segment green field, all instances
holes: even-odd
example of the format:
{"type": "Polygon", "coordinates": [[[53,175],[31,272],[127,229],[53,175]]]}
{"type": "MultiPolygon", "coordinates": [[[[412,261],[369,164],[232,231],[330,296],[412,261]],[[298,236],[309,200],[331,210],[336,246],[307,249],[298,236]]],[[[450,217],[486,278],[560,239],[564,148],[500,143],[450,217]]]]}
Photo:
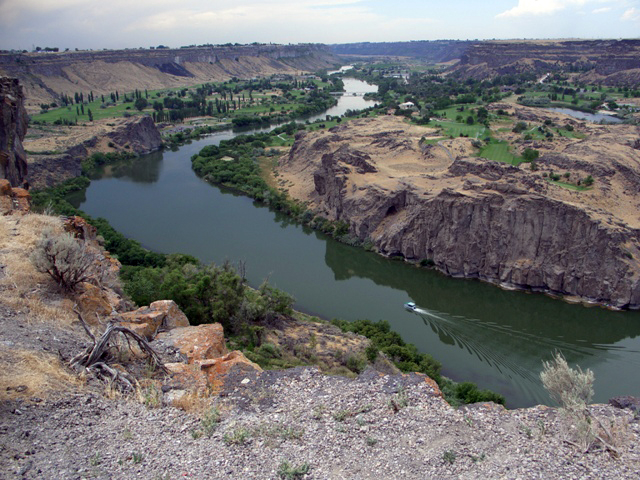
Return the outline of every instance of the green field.
{"type": "Polygon", "coordinates": [[[490,131],[484,125],[480,124],[469,125],[465,123],[460,123],[452,121],[433,121],[434,126],[442,128],[444,134],[452,137],[467,136],[471,138],[483,138],[483,136],[489,135],[490,131]]]}
{"type": "Polygon", "coordinates": [[[491,160],[512,164],[517,166],[523,161],[521,157],[516,156],[511,153],[509,145],[505,142],[493,140],[489,143],[481,148],[477,156],[491,160]]]}
{"type": "MultiPolygon", "coordinates": [[[[116,118],[129,115],[153,114],[152,105],[154,101],[162,101],[168,95],[186,89],[191,91],[203,85],[198,84],[190,87],[181,87],[150,90],[146,94],[142,91],[149,104],[142,112],[135,109],[133,101],[124,103],[125,92],[121,92],[116,104],[102,108],[103,103],[101,95],[95,95],[95,100],[84,104],[84,114],[81,106],[76,104],[51,109],[43,113],[33,115],[31,120],[38,123],[52,123],[59,121],[82,124],[90,121],[89,114],[90,109],[94,120],[98,120],[106,118],[116,118]]],[[[274,113],[292,111],[302,104],[297,101],[307,93],[301,89],[291,90],[290,99],[284,103],[280,103],[283,97],[278,96],[274,98],[269,94],[262,93],[258,90],[252,90],[253,103],[249,105],[244,104],[237,109],[222,113],[216,113],[214,116],[227,118],[237,116],[274,113]]],[[[234,94],[233,98],[239,103],[244,94],[245,103],[249,103],[250,90],[246,88],[234,94]]],[[[224,82],[226,89],[232,89],[236,87],[249,87],[248,82],[224,82]]],[[[207,97],[207,101],[214,101],[222,98],[220,94],[216,94],[207,97]]],[[[320,89],[330,84],[317,80],[312,80],[320,89]]],[[[110,95],[104,95],[105,102],[111,102],[110,95]]],[[[134,92],[126,92],[127,97],[134,98],[134,92]]],[[[184,100],[188,98],[188,92],[186,97],[177,97],[184,100]]]]}

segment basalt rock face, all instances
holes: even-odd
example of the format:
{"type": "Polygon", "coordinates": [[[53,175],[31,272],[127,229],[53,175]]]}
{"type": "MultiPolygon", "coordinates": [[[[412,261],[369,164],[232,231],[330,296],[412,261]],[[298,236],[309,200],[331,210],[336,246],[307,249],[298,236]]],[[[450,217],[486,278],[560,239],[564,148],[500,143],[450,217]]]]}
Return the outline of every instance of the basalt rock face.
{"type": "MultiPolygon", "coordinates": [[[[580,204],[581,197],[597,196],[596,191],[582,194],[550,185],[541,175],[509,165],[472,157],[458,157],[436,171],[430,168],[431,157],[420,150],[418,136],[387,131],[390,142],[396,136],[414,144],[414,163],[390,153],[386,157],[378,152],[379,135],[361,135],[357,129],[370,128],[359,120],[338,132],[342,141],[329,148],[317,139],[319,134],[299,134],[290,155],[281,162],[281,174],[313,175],[312,187],[302,197],[309,201],[316,212],[330,219],[349,223],[351,235],[371,244],[383,255],[403,257],[412,262],[428,260],[443,272],[456,277],[476,278],[506,286],[571,296],[620,308],[640,308],[640,229],[622,222],[615,211],[608,211],[597,205],[580,204]],[[350,158],[367,156],[373,170],[361,171],[344,159],[345,143],[351,144],[350,158]],[[314,153],[315,144],[322,148],[314,153]]],[[[552,169],[563,161],[565,168],[581,169],[580,175],[593,174],[604,197],[618,195],[617,178],[630,176],[605,157],[601,166],[588,161],[572,163],[572,154],[542,156],[538,163],[552,169]]],[[[627,179],[624,188],[627,203],[637,201],[627,179]]],[[[637,172],[639,166],[627,161],[626,168],[637,172]]]]}
{"type": "Polygon", "coordinates": [[[62,145],[56,149],[64,152],[53,154],[49,153],[37,154],[37,143],[29,144],[29,148],[34,152],[29,157],[29,183],[36,188],[45,188],[53,186],[65,180],[79,176],[82,171],[82,161],[95,152],[100,151],[128,152],[140,155],[157,150],[162,146],[162,138],[152,118],[148,116],[137,116],[132,118],[113,119],[102,121],[104,128],[95,130],[92,134],[78,140],[77,144],[69,146],[68,144],[62,145]]]}
{"type": "Polygon", "coordinates": [[[581,71],[590,76],[591,80],[613,85],[635,85],[640,77],[640,40],[586,40],[584,41],[537,41],[509,42],[491,41],[474,43],[468,46],[455,69],[464,76],[483,78],[499,75],[534,72],[539,74],[562,70],[581,71]]]}
{"type": "Polygon", "coordinates": [[[24,93],[17,79],[2,77],[0,81],[0,178],[7,179],[15,187],[22,185],[27,174],[26,154],[23,147],[22,142],[26,134],[28,121],[27,115],[24,105],[24,93]]]}

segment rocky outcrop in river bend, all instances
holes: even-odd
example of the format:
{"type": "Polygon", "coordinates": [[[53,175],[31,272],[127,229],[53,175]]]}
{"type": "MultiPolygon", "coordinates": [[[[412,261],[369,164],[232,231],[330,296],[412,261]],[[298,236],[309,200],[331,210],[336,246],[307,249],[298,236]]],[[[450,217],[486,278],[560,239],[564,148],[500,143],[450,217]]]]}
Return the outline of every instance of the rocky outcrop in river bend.
{"type": "MultiPolygon", "coordinates": [[[[597,191],[573,192],[549,183],[538,173],[484,159],[458,155],[452,163],[444,153],[420,140],[429,130],[407,125],[393,118],[359,120],[332,129],[327,133],[300,133],[287,159],[282,159],[280,170],[284,178],[298,183],[290,194],[311,202],[316,212],[330,219],[349,223],[352,235],[373,245],[379,253],[390,256],[401,256],[412,262],[425,262],[452,276],[475,278],[509,287],[542,291],[621,308],[640,308],[639,228],[627,221],[623,211],[606,209],[606,197],[625,194],[628,202],[638,202],[626,185],[628,179],[621,169],[596,169],[598,161],[585,156],[585,149],[598,149],[602,142],[581,146],[581,156],[572,163],[572,154],[562,156],[571,168],[605,172],[597,191]]],[[[453,139],[444,145],[451,150],[462,149],[469,139],[453,139]]],[[[630,157],[624,165],[637,172],[638,156],[624,150],[630,157]]],[[[556,157],[540,158],[542,168],[553,168],[556,157]]],[[[616,164],[610,157],[599,157],[601,163],[616,164]]]]}

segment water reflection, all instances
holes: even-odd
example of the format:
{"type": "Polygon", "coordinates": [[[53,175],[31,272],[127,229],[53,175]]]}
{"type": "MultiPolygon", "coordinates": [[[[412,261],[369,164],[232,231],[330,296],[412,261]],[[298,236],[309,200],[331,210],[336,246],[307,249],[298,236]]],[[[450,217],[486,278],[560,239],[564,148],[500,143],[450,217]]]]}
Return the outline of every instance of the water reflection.
{"type": "MultiPolygon", "coordinates": [[[[530,404],[533,399],[544,400],[538,378],[542,358],[549,358],[554,351],[561,351],[570,363],[596,370],[597,383],[611,383],[609,378],[598,378],[599,368],[602,376],[611,363],[617,363],[617,374],[622,378],[633,378],[640,364],[639,346],[636,340],[632,346],[621,347],[622,343],[635,339],[640,335],[640,315],[636,312],[613,312],[597,307],[590,308],[569,304],[541,295],[503,290],[479,281],[447,278],[437,272],[408,266],[402,262],[387,259],[335,242],[326,242],[325,262],[333,270],[335,281],[347,281],[353,278],[369,278],[379,285],[402,290],[421,308],[415,313],[426,330],[422,336],[410,341],[424,344],[424,335],[431,331],[441,344],[454,347],[512,381],[512,395],[518,403],[530,404]],[[517,383],[521,391],[514,391],[517,383]],[[624,352],[624,362],[620,356],[624,352]]],[[[600,391],[599,401],[605,401],[608,392],[600,391]]],[[[493,379],[494,388],[499,389],[493,379]]]]}

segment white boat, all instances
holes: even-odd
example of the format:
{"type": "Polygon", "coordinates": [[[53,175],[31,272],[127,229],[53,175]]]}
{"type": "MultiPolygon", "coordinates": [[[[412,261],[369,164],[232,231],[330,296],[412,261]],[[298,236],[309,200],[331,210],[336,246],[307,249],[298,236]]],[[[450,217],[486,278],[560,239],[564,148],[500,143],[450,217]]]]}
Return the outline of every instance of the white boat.
{"type": "Polygon", "coordinates": [[[416,311],[417,309],[417,307],[415,303],[413,302],[408,302],[404,304],[404,308],[409,311],[416,311]]]}

